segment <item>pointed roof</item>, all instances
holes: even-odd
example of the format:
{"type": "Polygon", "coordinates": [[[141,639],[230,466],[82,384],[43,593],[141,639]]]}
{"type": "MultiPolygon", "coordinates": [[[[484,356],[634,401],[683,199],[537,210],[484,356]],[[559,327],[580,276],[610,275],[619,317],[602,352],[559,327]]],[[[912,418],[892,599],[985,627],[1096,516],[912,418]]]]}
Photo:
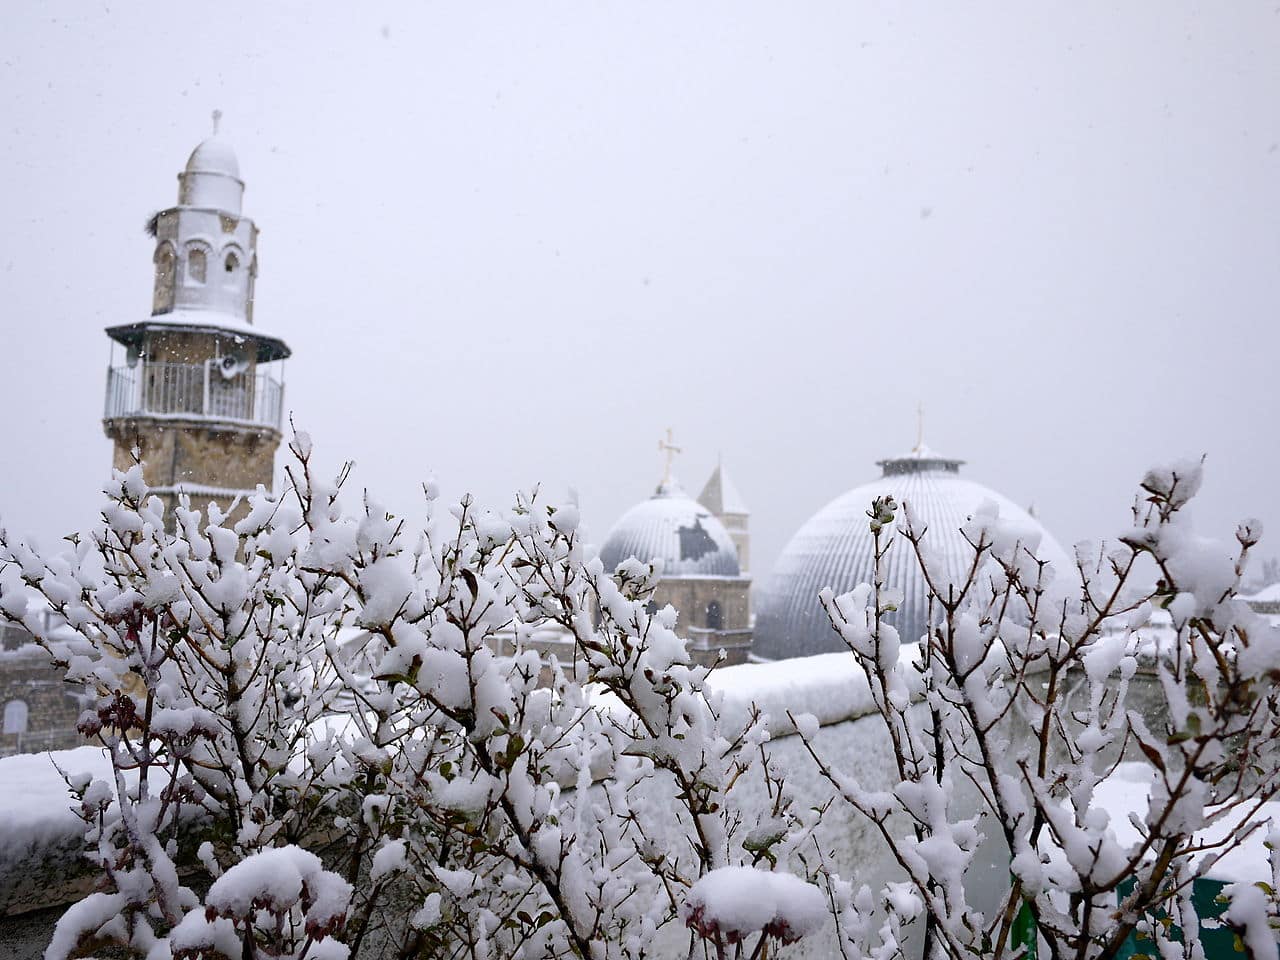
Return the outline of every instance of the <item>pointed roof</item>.
{"type": "Polygon", "coordinates": [[[697,501],[717,516],[730,515],[749,515],[750,511],[741,495],[730,479],[723,467],[722,463],[718,463],[699,496],[697,501]]]}

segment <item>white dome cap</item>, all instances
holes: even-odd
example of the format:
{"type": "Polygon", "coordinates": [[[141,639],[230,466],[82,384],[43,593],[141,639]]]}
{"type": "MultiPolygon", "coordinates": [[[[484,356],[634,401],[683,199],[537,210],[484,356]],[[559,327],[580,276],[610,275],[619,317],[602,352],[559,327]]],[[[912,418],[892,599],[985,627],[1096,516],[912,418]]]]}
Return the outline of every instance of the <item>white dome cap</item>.
{"type": "Polygon", "coordinates": [[[178,201],[180,206],[214,210],[238,216],[241,211],[244,185],[240,178],[239,164],[234,151],[221,139],[214,137],[201,142],[190,155],[183,173],[179,174],[180,188],[178,201]]]}
{"type": "Polygon", "coordinates": [[[185,168],[187,173],[206,173],[221,174],[239,179],[240,175],[238,160],[232,148],[224,141],[217,137],[212,137],[199,144],[190,155],[185,168]]]}
{"type": "Polygon", "coordinates": [[[645,563],[662,560],[662,577],[740,576],[736,546],[724,526],[708,509],[687,496],[676,482],[660,485],[654,496],[629,509],[611,529],[598,553],[608,571],[631,556],[645,563]]]}
{"type": "MultiPolygon", "coordinates": [[[[808,520],[786,545],[760,595],[753,650],[761,656],[779,659],[845,650],[817,596],[827,586],[839,595],[874,577],[874,543],[867,514],[873,499],[890,493],[900,504],[905,500],[928,529],[923,542],[952,578],[963,579],[973,552],[959,529],[986,500],[996,503],[1000,518],[1024,532],[1020,542],[1054,567],[1058,578],[1068,577],[1074,568],[1060,545],[1034,517],[999,493],[959,476],[960,460],[943,457],[921,446],[907,456],[881,461],[883,477],[839,496],[808,520]]],[[[903,604],[885,619],[897,627],[903,642],[916,642],[927,628],[927,588],[912,547],[899,532],[885,559],[887,586],[903,590],[903,604]]]]}

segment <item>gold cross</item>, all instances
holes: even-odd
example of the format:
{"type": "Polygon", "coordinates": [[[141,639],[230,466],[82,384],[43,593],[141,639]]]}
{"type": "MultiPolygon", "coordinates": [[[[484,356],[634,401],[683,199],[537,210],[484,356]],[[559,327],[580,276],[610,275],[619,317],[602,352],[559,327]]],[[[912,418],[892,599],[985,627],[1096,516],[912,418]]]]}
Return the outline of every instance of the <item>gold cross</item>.
{"type": "Polygon", "coordinates": [[[665,454],[665,463],[663,485],[669,485],[672,481],[672,467],[675,454],[682,452],[682,448],[674,444],[672,428],[668,427],[666,431],[666,440],[659,440],[658,449],[665,454]]]}
{"type": "Polygon", "coordinates": [[[918,427],[917,434],[917,443],[914,451],[918,452],[922,449],[924,444],[923,435],[924,411],[923,403],[919,401],[917,412],[918,427]]]}

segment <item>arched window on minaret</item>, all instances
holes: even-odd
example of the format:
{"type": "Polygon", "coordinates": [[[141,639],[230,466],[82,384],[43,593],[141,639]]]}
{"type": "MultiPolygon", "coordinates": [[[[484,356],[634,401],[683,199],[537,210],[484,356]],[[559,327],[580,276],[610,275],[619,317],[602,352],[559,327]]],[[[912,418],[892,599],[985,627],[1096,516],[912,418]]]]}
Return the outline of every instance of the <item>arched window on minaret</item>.
{"type": "Polygon", "coordinates": [[[233,275],[239,267],[240,261],[235,251],[231,251],[226,254],[224,262],[224,269],[226,274],[233,275]]]}
{"type": "Polygon", "coordinates": [[[153,301],[153,313],[169,312],[173,308],[176,265],[176,254],[171,244],[164,243],[157,249],[154,259],[156,271],[153,301]]]}
{"type": "Polygon", "coordinates": [[[207,256],[205,251],[198,247],[189,247],[187,257],[187,274],[189,282],[204,284],[207,278],[207,256]]]}

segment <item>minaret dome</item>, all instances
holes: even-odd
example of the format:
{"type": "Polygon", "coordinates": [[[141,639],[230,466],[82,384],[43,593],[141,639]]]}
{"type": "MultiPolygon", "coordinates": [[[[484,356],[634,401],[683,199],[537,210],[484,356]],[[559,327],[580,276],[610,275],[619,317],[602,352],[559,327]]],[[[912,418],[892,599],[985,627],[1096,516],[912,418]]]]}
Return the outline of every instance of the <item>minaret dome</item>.
{"type": "Polygon", "coordinates": [[[180,184],[178,206],[216,210],[233,214],[241,213],[244,184],[240,178],[239,165],[234,152],[224,141],[215,136],[200,143],[191,154],[184,171],[178,175],[180,184]]]}

